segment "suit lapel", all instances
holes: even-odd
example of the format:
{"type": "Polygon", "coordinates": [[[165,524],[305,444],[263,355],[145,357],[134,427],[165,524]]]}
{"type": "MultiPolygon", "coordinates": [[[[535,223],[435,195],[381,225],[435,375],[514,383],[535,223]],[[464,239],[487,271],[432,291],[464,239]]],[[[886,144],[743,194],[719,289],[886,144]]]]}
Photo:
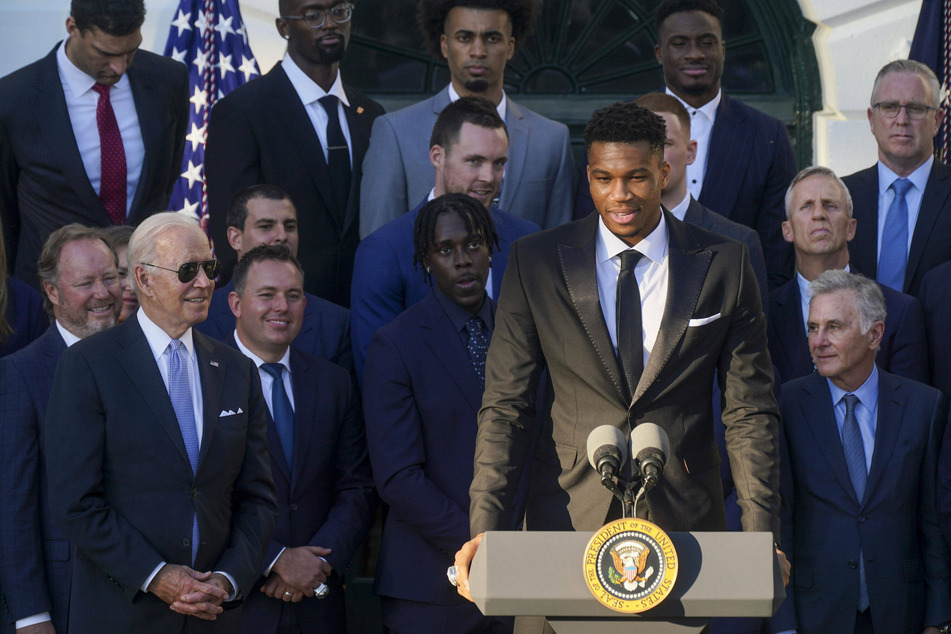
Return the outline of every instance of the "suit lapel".
{"type": "Polygon", "coordinates": [[[443,367],[448,375],[459,388],[473,412],[477,414],[481,406],[482,394],[478,378],[469,359],[468,352],[462,345],[460,338],[435,296],[436,291],[432,291],[423,301],[426,309],[425,317],[420,320],[419,327],[423,332],[421,338],[432,354],[443,367]]]}
{"type": "Polygon", "coordinates": [[[901,427],[901,421],[906,408],[905,399],[896,387],[890,377],[880,371],[879,378],[878,414],[876,424],[875,440],[871,464],[867,481],[865,499],[869,500],[871,495],[882,478],[886,468],[894,452],[901,427]]]}
{"type": "Polygon", "coordinates": [[[118,361],[130,380],[136,387],[153,414],[177,449],[186,467],[191,470],[190,464],[179,424],[159,368],[154,360],[153,353],[137,319],[132,317],[115,329],[122,329],[117,339],[120,349],[116,356],[118,361]]]}
{"type": "Polygon", "coordinates": [[[728,217],[736,204],[736,195],[741,189],[742,181],[746,174],[746,168],[753,145],[751,137],[753,130],[752,126],[746,124],[747,115],[734,107],[731,99],[723,94],[717,110],[715,121],[710,135],[709,146],[699,203],[728,217]]]}
{"type": "Polygon", "coordinates": [[[858,500],[849,474],[834,412],[832,398],[826,379],[817,374],[812,374],[804,390],[813,397],[804,400],[799,404],[802,411],[804,424],[808,426],[814,438],[819,453],[825,460],[839,484],[856,504],[861,504],[858,500]]]}
{"type": "Polygon", "coordinates": [[[596,247],[599,215],[591,214],[579,224],[579,234],[585,242],[578,245],[562,244],[557,245],[563,275],[570,299],[593,346],[616,389],[622,401],[627,401],[627,386],[622,384],[620,368],[604,318],[599,299],[597,279],[596,247]]]}
{"type": "Polygon", "coordinates": [[[658,377],[685,333],[698,301],[712,258],[712,252],[698,248],[690,243],[684,224],[664,210],[669,235],[668,258],[668,290],[661,327],[640,379],[633,401],[639,400],[658,377]]]}
{"type": "Polygon", "coordinates": [[[929,239],[938,216],[945,208],[946,201],[951,193],[951,170],[944,168],[940,162],[935,160],[933,164],[921,202],[919,211],[908,256],[904,285],[905,292],[914,277],[924,251],[925,246],[929,239]]]}
{"type": "MultiPolygon", "coordinates": [[[[799,369],[804,368],[814,369],[813,362],[808,349],[808,342],[801,316],[801,297],[797,281],[795,278],[777,293],[777,303],[780,309],[774,317],[780,322],[779,332],[784,333],[795,333],[795,336],[785,339],[779,347],[785,357],[788,367],[799,369]]],[[[788,380],[796,377],[783,377],[788,380]]]]}
{"type": "Polygon", "coordinates": [[[527,160],[527,153],[530,131],[524,120],[524,116],[518,106],[505,96],[507,101],[506,122],[510,141],[508,153],[509,158],[505,166],[505,171],[499,206],[503,209],[513,208],[513,203],[521,180],[523,168],[527,160]]]}
{"type": "Polygon", "coordinates": [[[80,200],[89,218],[89,224],[107,226],[113,224],[90,182],[77,146],[62,87],[59,77],[56,56],[58,45],[44,60],[44,72],[37,76],[34,85],[36,92],[28,107],[35,109],[37,120],[41,122],[42,135],[47,149],[47,158],[54,165],[58,166],[65,178],[80,200]]]}
{"type": "Polygon", "coordinates": [[[351,105],[345,109],[351,144],[351,154],[353,158],[353,164],[351,172],[352,177],[349,196],[343,221],[342,233],[346,232],[358,215],[359,188],[362,169],[360,158],[364,156],[368,150],[370,134],[370,123],[368,119],[368,114],[355,95],[346,86],[344,88],[351,105]]]}
{"type": "Polygon", "coordinates": [[[157,166],[157,157],[163,142],[162,136],[164,132],[157,123],[161,121],[162,94],[153,83],[155,78],[149,73],[140,72],[136,65],[132,64],[127,71],[133,95],[134,103],[145,152],[141,172],[129,213],[129,224],[136,224],[145,218],[139,218],[142,202],[148,193],[144,183],[152,182],[153,176],[152,172],[157,166]]]}
{"type": "Polygon", "coordinates": [[[877,274],[878,230],[878,200],[879,192],[878,170],[877,165],[857,173],[855,177],[855,183],[850,183],[850,193],[853,197],[854,209],[854,216],[857,220],[857,228],[855,237],[849,244],[850,264],[857,271],[875,280],[877,274]]]}
{"type": "Polygon", "coordinates": [[[226,369],[226,362],[215,354],[212,346],[200,333],[193,329],[193,340],[196,354],[202,394],[203,427],[198,464],[200,469],[203,461],[209,450],[219,423],[219,414],[222,410],[222,400],[224,376],[226,369]]]}
{"type": "Polygon", "coordinates": [[[322,388],[312,375],[313,369],[301,361],[296,351],[292,349],[291,354],[292,383],[294,392],[295,426],[294,439],[294,447],[295,459],[293,468],[292,487],[298,480],[304,465],[314,430],[318,420],[315,414],[316,403],[322,388]]]}

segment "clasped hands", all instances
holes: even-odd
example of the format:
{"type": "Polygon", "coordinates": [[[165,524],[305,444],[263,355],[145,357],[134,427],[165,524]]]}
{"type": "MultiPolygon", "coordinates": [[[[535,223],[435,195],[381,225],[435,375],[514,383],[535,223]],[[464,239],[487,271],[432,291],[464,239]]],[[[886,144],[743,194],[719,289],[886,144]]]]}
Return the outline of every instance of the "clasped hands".
{"type": "Polygon", "coordinates": [[[286,548],[274,563],[267,581],[260,589],[269,597],[288,602],[298,602],[307,597],[314,597],[314,589],[326,582],[332,571],[332,566],[322,558],[328,556],[332,553],[331,549],[314,546],[302,546],[293,548],[286,548]]]}
{"type": "Polygon", "coordinates": [[[165,564],[148,585],[148,591],[170,605],[170,609],[181,614],[214,621],[223,610],[221,604],[229,599],[234,590],[231,584],[225,576],[219,573],[197,571],[187,566],[181,565],[165,564]]]}

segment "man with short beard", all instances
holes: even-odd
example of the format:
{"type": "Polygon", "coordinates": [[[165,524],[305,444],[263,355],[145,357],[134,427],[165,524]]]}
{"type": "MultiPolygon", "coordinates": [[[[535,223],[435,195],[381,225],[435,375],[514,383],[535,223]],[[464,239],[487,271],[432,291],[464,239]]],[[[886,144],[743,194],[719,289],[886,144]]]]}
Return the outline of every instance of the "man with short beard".
{"type": "Polygon", "coordinates": [[[114,325],[122,306],[116,257],[101,231],[76,224],[69,224],[53,232],[45,243],[38,262],[38,274],[54,324],[41,337],[25,348],[0,360],[0,480],[5,484],[0,500],[0,514],[4,519],[0,529],[0,588],[4,610],[2,617],[20,632],[46,633],[66,631],[70,581],[70,542],[50,518],[42,431],[43,421],[56,367],[63,350],[85,337],[114,325]]]}
{"type": "Polygon", "coordinates": [[[227,213],[230,202],[245,187],[261,183],[274,185],[287,192],[297,211],[301,243],[298,255],[305,274],[306,291],[347,308],[354,255],[358,240],[358,218],[361,169],[374,119],[384,112],[378,103],[343,84],[338,68],[349,41],[354,6],[341,0],[280,0],[276,28],[288,45],[286,56],[269,73],[233,91],[214,106],[209,124],[205,166],[209,200],[211,234],[227,278],[237,257],[227,238],[227,213]]]}
{"type": "Polygon", "coordinates": [[[367,177],[361,184],[360,235],[366,237],[378,228],[402,215],[427,196],[434,186],[434,175],[429,158],[429,138],[437,117],[445,106],[463,96],[481,96],[493,103],[508,129],[509,141],[508,160],[498,202],[500,208],[547,229],[570,221],[574,165],[566,125],[548,119],[512,101],[503,91],[505,66],[530,34],[539,4],[537,0],[420,0],[417,17],[429,51],[436,59],[448,61],[451,83],[431,98],[382,117],[375,122],[363,170],[367,177]]]}

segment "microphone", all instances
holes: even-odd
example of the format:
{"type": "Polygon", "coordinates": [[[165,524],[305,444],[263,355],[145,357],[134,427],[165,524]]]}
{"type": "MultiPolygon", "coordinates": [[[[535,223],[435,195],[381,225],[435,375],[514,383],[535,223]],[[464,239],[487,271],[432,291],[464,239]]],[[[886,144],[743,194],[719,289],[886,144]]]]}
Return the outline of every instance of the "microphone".
{"type": "Polygon", "coordinates": [[[612,483],[621,466],[627,459],[628,449],[623,433],[616,427],[609,425],[603,425],[594,429],[589,435],[587,441],[587,456],[592,467],[601,475],[602,483],[608,482],[612,483]]]}
{"type": "Polygon", "coordinates": [[[653,423],[645,422],[636,426],[632,431],[630,439],[630,454],[636,459],[642,480],[642,485],[645,491],[656,486],[670,452],[668,436],[664,429],[653,423]]]}

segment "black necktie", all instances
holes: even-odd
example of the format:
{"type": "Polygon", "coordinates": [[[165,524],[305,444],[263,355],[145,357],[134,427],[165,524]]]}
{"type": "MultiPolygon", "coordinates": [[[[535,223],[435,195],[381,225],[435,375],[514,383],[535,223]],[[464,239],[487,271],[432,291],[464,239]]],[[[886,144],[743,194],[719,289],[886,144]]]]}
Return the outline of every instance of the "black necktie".
{"type": "Polygon", "coordinates": [[[327,144],[328,166],[332,184],[333,194],[337,204],[337,211],[342,219],[345,213],[349,195],[351,180],[351,169],[349,151],[341,126],[338,111],[338,98],[332,94],[318,99],[328,116],[327,131],[327,144]]]}
{"type": "Polygon", "coordinates": [[[620,253],[621,266],[617,281],[616,304],[616,328],[619,359],[629,392],[629,398],[633,398],[643,369],[643,350],[641,300],[637,283],[633,270],[643,254],[633,249],[620,253]]]}

